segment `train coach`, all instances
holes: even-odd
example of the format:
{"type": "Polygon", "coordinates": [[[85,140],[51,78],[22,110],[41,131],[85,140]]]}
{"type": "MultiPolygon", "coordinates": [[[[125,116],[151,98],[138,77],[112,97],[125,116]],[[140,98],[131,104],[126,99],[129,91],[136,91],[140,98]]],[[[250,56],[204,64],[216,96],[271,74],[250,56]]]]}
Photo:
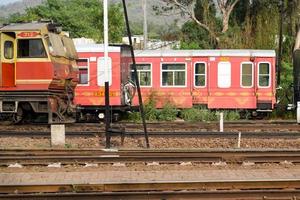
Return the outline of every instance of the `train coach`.
{"type": "MultiPolygon", "coordinates": [[[[79,56],[77,62],[79,73],[79,81],[77,86],[75,89],[75,95],[74,102],[77,106],[77,121],[94,121],[104,117],[105,107],[104,109],[105,99],[105,93],[104,89],[105,79],[104,73],[105,69],[104,60],[104,46],[97,44],[80,44],[75,46],[79,56]]],[[[128,45],[121,45],[119,46],[109,46],[109,51],[108,68],[110,93],[110,106],[113,114],[114,120],[118,120],[120,113],[131,109],[132,98],[133,98],[135,91],[135,85],[130,79],[130,64],[132,63],[131,58],[130,49],[128,45]]]]}
{"type": "MultiPolygon", "coordinates": [[[[275,72],[275,62],[276,56],[274,50],[144,50],[146,51],[139,50],[135,52],[139,80],[144,101],[151,97],[155,99],[157,108],[162,108],[166,103],[170,103],[174,105],[178,108],[190,108],[195,105],[203,105],[210,109],[237,109],[264,112],[272,111],[276,103],[275,72]]],[[[82,67],[87,75],[83,75],[86,79],[80,83],[80,90],[89,91],[91,95],[98,94],[97,83],[95,79],[100,78],[95,70],[96,60],[103,56],[103,45],[89,44],[85,46],[86,51],[82,51],[80,46],[76,46],[79,56],[79,67],[81,61],[85,59],[85,63],[82,67]]],[[[121,77],[118,66],[121,66],[120,51],[116,52],[111,46],[109,58],[115,63],[112,68],[117,72],[112,71],[112,75],[111,98],[114,99],[114,84],[119,85],[121,77]]],[[[95,106],[100,107],[104,105],[104,100],[98,99],[91,103],[95,106]]],[[[84,105],[80,99],[80,92],[76,92],[75,98],[78,105],[84,105]]],[[[131,78],[134,82],[132,66],[132,62],[129,61],[127,69],[131,71],[131,78]]],[[[138,99],[135,95],[132,105],[137,107],[138,103],[138,99]]],[[[114,101],[113,106],[120,105],[120,101],[114,101]]],[[[122,93],[120,87],[116,94],[122,93]]],[[[96,98],[89,96],[90,99],[96,98]]]]}

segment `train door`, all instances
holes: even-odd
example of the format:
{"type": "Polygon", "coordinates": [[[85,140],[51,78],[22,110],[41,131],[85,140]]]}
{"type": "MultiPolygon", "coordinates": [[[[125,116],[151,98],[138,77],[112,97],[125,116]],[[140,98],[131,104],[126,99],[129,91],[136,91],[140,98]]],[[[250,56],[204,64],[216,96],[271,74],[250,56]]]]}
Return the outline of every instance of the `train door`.
{"type": "Polygon", "coordinates": [[[15,49],[15,36],[14,38],[15,33],[1,33],[1,40],[0,38],[1,44],[1,63],[0,74],[1,72],[0,79],[0,87],[14,87],[15,85],[15,60],[16,54],[15,49]]]}
{"type": "Polygon", "coordinates": [[[257,105],[256,94],[256,84],[255,75],[257,70],[253,62],[249,61],[244,61],[240,63],[240,73],[239,78],[240,76],[240,84],[239,99],[238,104],[240,105],[239,108],[250,109],[255,109],[257,105]]]}
{"type": "Polygon", "coordinates": [[[192,79],[193,81],[193,104],[196,105],[207,105],[208,89],[208,70],[209,72],[208,65],[208,59],[206,58],[202,58],[194,60],[193,65],[192,79]]]}
{"type": "Polygon", "coordinates": [[[256,70],[256,78],[257,86],[256,84],[257,90],[256,88],[257,106],[257,110],[260,111],[271,111],[272,109],[272,95],[273,97],[272,88],[272,76],[271,78],[272,70],[272,66],[270,62],[262,59],[257,59],[256,70]]]}

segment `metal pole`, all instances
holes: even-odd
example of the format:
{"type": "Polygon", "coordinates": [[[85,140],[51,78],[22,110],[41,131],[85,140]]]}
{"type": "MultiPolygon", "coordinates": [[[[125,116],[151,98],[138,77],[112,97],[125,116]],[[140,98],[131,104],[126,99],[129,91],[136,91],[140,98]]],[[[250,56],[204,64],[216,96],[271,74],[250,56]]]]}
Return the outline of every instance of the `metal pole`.
{"type": "Polygon", "coordinates": [[[109,131],[110,125],[110,116],[109,99],[109,82],[105,82],[105,125],[106,141],[106,146],[105,148],[109,149],[110,147],[110,142],[111,136],[109,131]]]}
{"type": "Polygon", "coordinates": [[[108,44],[108,4],[107,0],[103,0],[103,9],[104,13],[103,17],[104,25],[104,66],[100,66],[105,68],[104,72],[105,80],[105,121],[106,127],[105,125],[106,139],[106,148],[110,148],[110,134],[109,130],[110,126],[110,119],[109,100],[109,80],[108,73],[109,75],[108,68],[108,44]]]}
{"type": "Polygon", "coordinates": [[[143,0],[143,5],[144,21],[143,27],[144,41],[144,49],[147,49],[148,36],[147,25],[147,0],[143,0]]]}
{"type": "Polygon", "coordinates": [[[138,95],[139,102],[139,106],[141,114],[143,125],[145,137],[146,143],[147,148],[150,148],[148,136],[146,124],[145,115],[143,107],[143,103],[141,93],[139,81],[137,73],[136,64],[132,42],[131,33],[129,25],[129,23],[127,11],[126,4],[125,0],[122,0],[124,10],[124,14],[125,18],[127,31],[130,47],[132,59],[133,65],[134,74],[136,82],[138,95]]]}
{"type": "Polygon", "coordinates": [[[283,35],[282,37],[283,31],[283,16],[284,4],[283,0],[280,0],[280,16],[279,33],[279,43],[278,52],[277,69],[277,86],[281,85],[280,84],[281,78],[280,79],[281,73],[281,68],[282,52],[282,45],[283,35]]]}

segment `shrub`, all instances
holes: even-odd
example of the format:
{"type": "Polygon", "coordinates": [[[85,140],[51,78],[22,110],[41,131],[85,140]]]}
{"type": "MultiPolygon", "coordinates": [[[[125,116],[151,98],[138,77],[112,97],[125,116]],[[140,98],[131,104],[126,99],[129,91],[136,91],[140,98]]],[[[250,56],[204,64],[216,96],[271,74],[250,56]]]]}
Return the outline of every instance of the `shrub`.
{"type": "Polygon", "coordinates": [[[240,119],[240,115],[238,111],[230,111],[226,110],[224,111],[220,111],[224,113],[224,120],[229,121],[233,121],[238,120],[240,119]]]}
{"type": "Polygon", "coordinates": [[[165,121],[172,121],[176,119],[178,111],[177,113],[177,111],[176,107],[169,102],[168,101],[158,113],[157,118],[158,116],[158,120],[165,121]]]}
{"type": "Polygon", "coordinates": [[[186,121],[194,122],[199,121],[213,121],[217,120],[217,117],[215,112],[204,108],[198,107],[192,107],[194,108],[185,109],[181,111],[181,117],[186,121]]]}

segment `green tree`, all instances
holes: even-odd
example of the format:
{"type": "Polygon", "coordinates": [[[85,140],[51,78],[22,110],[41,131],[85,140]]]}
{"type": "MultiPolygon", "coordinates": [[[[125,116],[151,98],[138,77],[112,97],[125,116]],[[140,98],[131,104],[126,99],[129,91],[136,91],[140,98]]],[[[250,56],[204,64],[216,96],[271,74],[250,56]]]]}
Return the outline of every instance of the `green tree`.
{"type": "MultiPolygon", "coordinates": [[[[9,22],[17,22],[22,21],[26,22],[43,19],[51,20],[62,25],[65,31],[70,32],[70,37],[84,37],[91,38],[100,43],[103,39],[103,10],[102,3],[98,0],[46,0],[43,4],[36,7],[26,9],[26,13],[22,15],[20,14],[15,14],[9,17],[9,22]]],[[[124,27],[123,12],[122,14],[121,6],[116,4],[109,5],[109,36],[110,42],[120,42],[123,35],[124,27]]]]}

